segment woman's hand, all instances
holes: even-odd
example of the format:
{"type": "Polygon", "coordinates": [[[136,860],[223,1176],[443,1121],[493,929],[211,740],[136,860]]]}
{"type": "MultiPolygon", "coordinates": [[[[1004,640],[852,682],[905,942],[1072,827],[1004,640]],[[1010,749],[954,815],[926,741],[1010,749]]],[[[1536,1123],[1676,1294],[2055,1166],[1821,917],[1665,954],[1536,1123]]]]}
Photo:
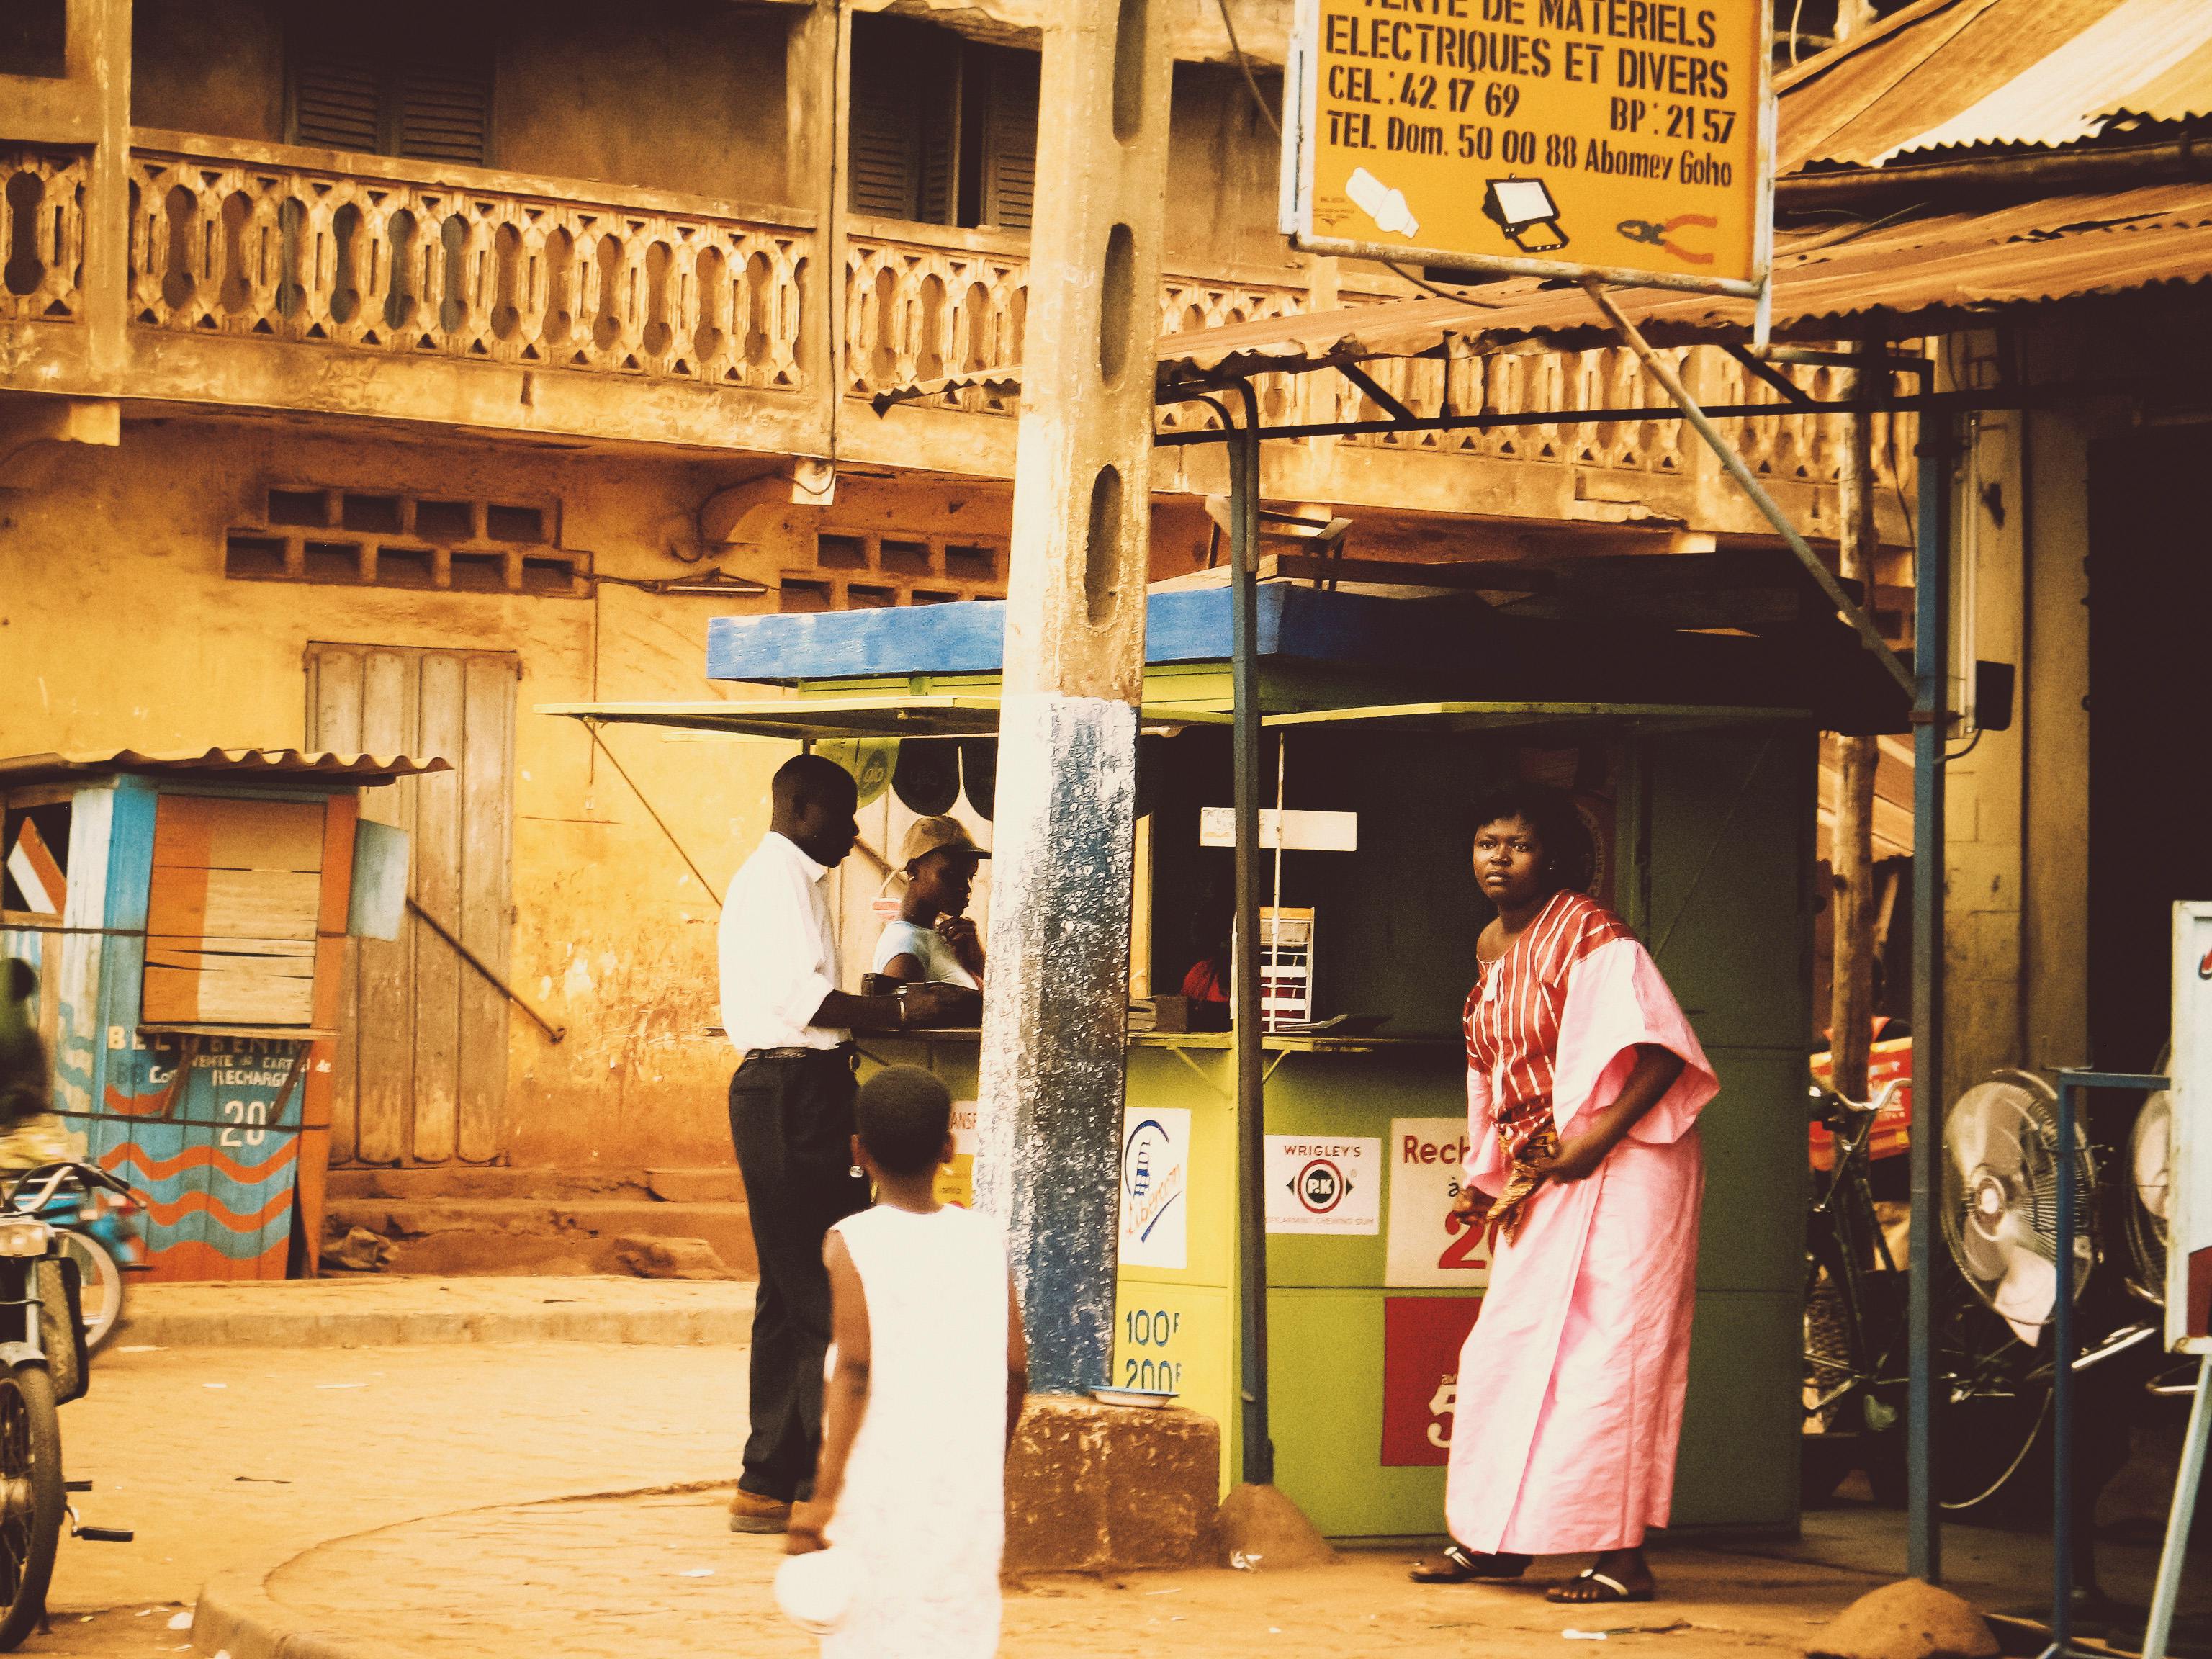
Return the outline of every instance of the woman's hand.
{"type": "Polygon", "coordinates": [[[832,1512],[830,1506],[809,1501],[794,1504],[787,1526],[784,1553],[787,1555],[800,1555],[823,1551],[828,1547],[823,1534],[832,1512]]]}
{"type": "Polygon", "coordinates": [[[1559,1155],[1543,1169],[1546,1179],[1565,1182],[1580,1182],[1595,1172],[1616,1144],[1615,1139],[1595,1132],[1575,1136],[1562,1143],[1559,1155]]]}
{"type": "Polygon", "coordinates": [[[1493,1202],[1492,1196],[1470,1182],[1462,1182],[1451,1200],[1449,1214],[1464,1225],[1475,1224],[1486,1216],[1493,1202]]]}

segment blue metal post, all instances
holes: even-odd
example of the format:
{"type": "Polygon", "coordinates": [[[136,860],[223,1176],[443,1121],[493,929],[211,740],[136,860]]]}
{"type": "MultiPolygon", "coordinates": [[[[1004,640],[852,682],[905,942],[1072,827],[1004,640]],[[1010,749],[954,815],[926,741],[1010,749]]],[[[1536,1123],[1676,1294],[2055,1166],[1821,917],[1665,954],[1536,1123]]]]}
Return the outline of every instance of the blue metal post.
{"type": "Polygon", "coordinates": [[[2154,1597],[2147,1626],[2142,1659],[2165,1659],[2179,1589],[2190,1529],[2207,1454],[2208,1439],[2212,1439],[2212,1355],[2201,1360],[2187,1433],[2177,1479],[2154,1597]]]}
{"type": "Polygon", "coordinates": [[[2057,1224],[2053,1406],[2054,1431],[2053,1601],[2050,1643],[2042,1659],[2063,1659],[2077,1651],[2070,1644],[2074,1580],[2073,1445],[2074,1277],[2078,1167],[2075,1128],[2080,1096],[2094,1089],[2154,1090],[2166,1085],[2163,1077],[2069,1069],[2059,1073],[2057,1224]]]}
{"type": "Polygon", "coordinates": [[[1233,942],[1232,1015],[1239,1176],[1240,1322],[1243,1481],[1250,1485],[1273,1484],[1273,1458],[1269,1424],[1264,1168],[1264,1058],[1261,1042],[1259,898],[1261,878],[1259,818],[1261,714],[1258,680],[1256,573],[1260,481],[1260,410],[1249,381],[1239,381],[1244,420],[1230,441],[1236,915],[1233,942]]]}
{"type": "MultiPolygon", "coordinates": [[[[1931,1584],[1942,1581],[1940,1516],[1934,1481],[1934,1289],[1943,1109],[1942,983],[1945,830],[1943,754],[1948,729],[1949,600],[1948,498],[1954,441],[1947,416],[1923,413],[1919,446],[1915,573],[1915,673],[1916,677],[1913,888],[1913,1123],[1909,1151],[1911,1206],[1908,1313],[1909,1371],[1906,1436],[1908,1520],[1907,1572],[1931,1584]]],[[[1922,370],[1922,390],[1932,390],[1928,372],[1922,370]]]]}

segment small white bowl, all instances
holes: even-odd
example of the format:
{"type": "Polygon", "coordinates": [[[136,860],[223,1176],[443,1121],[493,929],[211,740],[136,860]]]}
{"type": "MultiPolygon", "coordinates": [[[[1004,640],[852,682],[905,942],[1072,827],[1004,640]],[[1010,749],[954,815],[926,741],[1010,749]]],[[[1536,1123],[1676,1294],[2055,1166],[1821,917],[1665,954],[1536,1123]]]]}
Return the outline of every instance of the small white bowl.
{"type": "Polygon", "coordinates": [[[776,1571],[774,1585],[775,1599],[782,1613],[802,1629],[816,1636],[834,1633],[848,1613],[856,1587],[848,1553],[833,1547],[805,1554],[785,1557],[776,1571]]]}
{"type": "Polygon", "coordinates": [[[1097,1386],[1091,1390],[1091,1397],[1102,1403],[1127,1407],[1156,1408],[1166,1406],[1177,1397],[1173,1391],[1156,1391],[1097,1386]]]}

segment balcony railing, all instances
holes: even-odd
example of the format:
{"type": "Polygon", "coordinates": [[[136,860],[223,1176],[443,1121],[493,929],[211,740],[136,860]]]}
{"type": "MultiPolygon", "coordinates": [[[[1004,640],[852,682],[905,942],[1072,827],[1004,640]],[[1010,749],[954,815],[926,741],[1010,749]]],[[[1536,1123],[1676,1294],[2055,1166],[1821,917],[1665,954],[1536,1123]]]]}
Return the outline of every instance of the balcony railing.
{"type": "Polygon", "coordinates": [[[0,147],[0,319],[70,323],[79,319],[83,236],[82,192],[88,164],[82,151],[17,145],[0,147]]]}
{"type": "MultiPolygon", "coordinates": [[[[471,360],[707,387],[793,393],[811,389],[802,356],[801,292],[815,240],[807,216],[783,209],[744,213],[659,193],[142,130],[131,161],[129,317],[136,330],[285,342],[353,353],[471,360]]],[[[1675,476],[1707,465],[1682,422],[1578,420],[1581,410],[1664,405],[1631,353],[1608,349],[1377,362],[1376,380],[1415,414],[1556,414],[1534,425],[1352,435],[1342,442],[1384,451],[1675,476]]],[[[1026,238],[857,219],[848,222],[843,287],[844,397],[1022,361],[1027,306],[1026,238]]],[[[0,323],[69,323],[82,319],[85,161],[82,151],[22,144],[0,147],[0,323]]],[[[1163,278],[1159,322],[1171,334],[1304,312],[1315,301],[1304,283],[1183,268],[1163,278]]],[[[1832,483],[1841,463],[1842,416],[1790,413],[1723,422],[1756,471],[1775,479],[1832,483]]],[[[1256,384],[1269,424],[1378,419],[1373,401],[1340,376],[1262,376],[1256,384]]],[[[1780,395],[1715,349],[1673,352],[1692,386],[1713,404],[1779,403],[1780,395]]],[[[933,400],[941,409],[988,416],[1015,414],[1017,397],[977,386],[933,400]]],[[[1885,485],[1911,445],[1911,421],[1875,418],[1875,457],[1885,485]]],[[[1392,295],[1349,268],[1334,304],[1364,304],[1392,295]]],[[[1815,396],[1834,392],[1836,371],[1802,367],[1784,371],[1815,396]]],[[[1204,404],[1163,409],[1166,428],[1217,423],[1204,404]]]]}
{"type": "Polygon", "coordinates": [[[234,335],[398,355],[421,354],[761,390],[801,390],[799,283],[812,240],[806,228],[696,210],[638,191],[591,199],[589,188],[457,168],[143,134],[131,161],[131,317],[136,325],[188,333],[234,335]]]}
{"type": "MultiPolygon", "coordinates": [[[[1576,421],[1577,410],[1666,406],[1668,399],[1625,347],[1566,353],[1531,352],[1376,362],[1367,366],[1376,380],[1417,415],[1558,412],[1559,421],[1525,426],[1348,435],[1343,441],[1385,450],[1598,467],[1662,475],[1687,473],[1699,459],[1697,437],[1679,420],[1627,422],[1576,421]]],[[[847,240],[847,396],[863,398],[902,384],[1020,363],[1027,298],[1027,266],[1020,241],[991,234],[862,223],[847,240]]],[[[1757,472],[1778,478],[1832,483],[1840,464],[1843,416],[1794,414],[1723,422],[1757,472]]],[[[1169,335],[1309,310],[1304,286],[1232,282],[1171,272],[1162,278],[1160,326],[1169,335]]],[[[1381,420],[1383,412],[1360,390],[1329,374],[1260,376],[1255,383],[1268,424],[1381,420]]],[[[1781,395],[1716,349],[1692,347],[1668,354],[1707,401],[1717,404],[1781,403],[1781,395]]],[[[1018,397],[980,385],[927,399],[937,406],[981,414],[1013,415],[1018,397]]],[[[1200,404],[1181,404],[1162,409],[1162,429],[1218,426],[1218,417],[1200,404]]],[[[1784,371],[1814,396],[1833,396],[1834,370],[1797,367],[1784,371]]],[[[1876,465],[1886,483],[1894,477],[1889,417],[1875,417],[1876,465]]],[[[1369,303],[1395,296],[1378,289],[1343,292],[1339,304],[1369,303]]]]}

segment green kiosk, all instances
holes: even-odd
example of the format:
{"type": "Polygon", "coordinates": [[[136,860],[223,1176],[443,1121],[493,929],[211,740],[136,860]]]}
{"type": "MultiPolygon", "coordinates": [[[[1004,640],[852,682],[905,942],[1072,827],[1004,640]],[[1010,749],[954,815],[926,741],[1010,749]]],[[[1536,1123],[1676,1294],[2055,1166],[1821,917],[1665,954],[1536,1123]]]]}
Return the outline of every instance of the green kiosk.
{"type": "MultiPolygon", "coordinates": [[[[1767,590],[1802,604],[1803,626],[1737,637],[1664,628],[1508,616],[1471,592],[1405,598],[1341,560],[1328,582],[1262,580],[1256,592],[1256,666],[1267,799],[1262,962],[1267,1349],[1276,1482],[1331,1536],[1377,1538],[1439,1531],[1446,1444],[1455,1413],[1480,1411],[1483,1379],[1455,1375],[1486,1279],[1487,1239],[1451,1231],[1447,1212],[1466,1139],[1461,1010],[1488,908],[1468,872],[1472,802],[1492,782],[1532,776],[1571,790],[1602,852],[1598,890],[1653,949],[1721,1075],[1723,1091],[1702,1119],[1708,1169],[1690,1386],[1675,1504],[1676,1524],[1796,1525],[1817,732],[1904,729],[1905,702],[1785,554],[1722,555],[1712,592],[1738,592],[1747,558],[1767,590]]],[[[1109,1386],[1165,1394],[1222,1425],[1225,1487],[1239,1466],[1239,1129],[1232,1036],[1206,1024],[1205,1003],[1162,995],[1133,1007],[1125,1109],[1116,1352],[1109,1386]]],[[[802,739],[961,740],[969,765],[997,728],[1004,605],[979,602],[891,610],[720,619],[710,629],[708,676],[761,687],[761,696],[701,703],[556,705],[542,713],[802,739]]],[[[1150,597],[1139,789],[1136,952],[1152,988],[1181,988],[1194,964],[1221,960],[1232,919],[1231,589],[1158,590],[1150,597]]],[[[976,1097],[977,1034],[949,1030],[862,1040],[869,1059],[935,1067],[962,1101],[976,1097]]]]}

